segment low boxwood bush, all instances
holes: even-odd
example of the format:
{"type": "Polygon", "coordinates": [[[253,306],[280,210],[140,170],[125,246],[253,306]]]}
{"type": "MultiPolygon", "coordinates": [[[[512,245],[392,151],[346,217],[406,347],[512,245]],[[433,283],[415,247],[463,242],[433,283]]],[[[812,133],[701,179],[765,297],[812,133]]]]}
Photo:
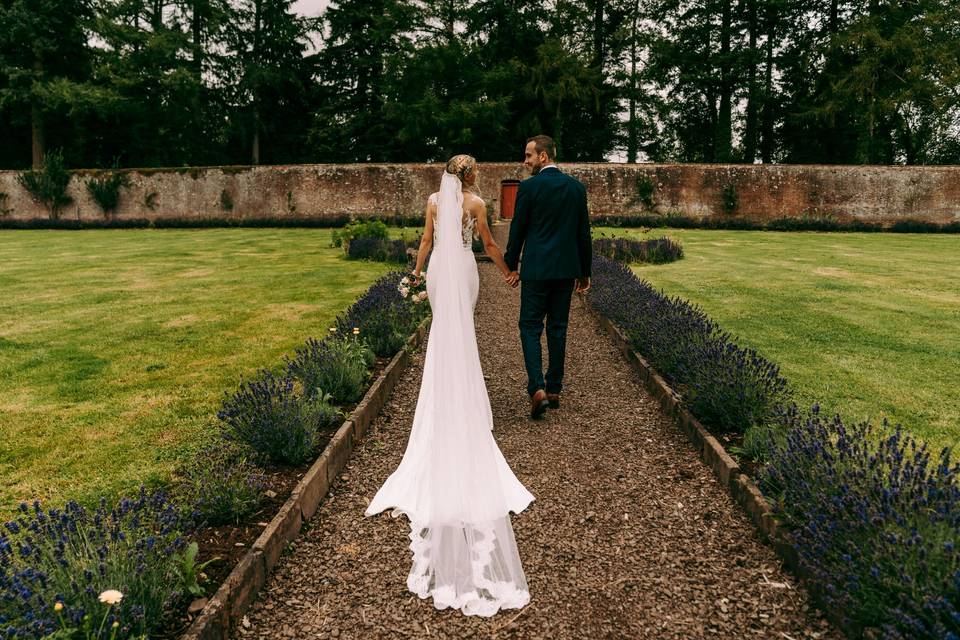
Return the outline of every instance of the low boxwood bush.
{"type": "Polygon", "coordinates": [[[287,371],[300,382],[305,392],[310,395],[328,395],[334,404],[343,405],[359,401],[366,388],[374,361],[374,353],[363,340],[353,336],[333,335],[323,340],[309,339],[304,346],[296,349],[294,358],[287,362],[287,371]]]}
{"type": "Polygon", "coordinates": [[[85,616],[98,621],[106,615],[107,627],[117,622],[116,638],[126,638],[159,630],[166,610],[182,596],[181,582],[175,576],[175,557],[185,546],[184,534],[189,528],[189,521],[166,495],[142,490],[135,499],[124,498],[111,508],[104,500],[93,513],[71,501],[62,509],[44,510],[37,501],[31,506],[22,504],[16,517],[0,530],[0,639],[43,638],[60,628],[60,616],[67,625],[81,628],[85,616]],[[123,593],[122,601],[107,610],[97,597],[108,589],[123,593]],[[55,611],[58,601],[63,606],[60,612],[55,611]]]}
{"type": "Polygon", "coordinates": [[[214,526],[232,523],[236,524],[259,508],[269,484],[263,470],[250,461],[255,454],[237,443],[219,439],[203,449],[192,459],[176,471],[176,496],[183,505],[184,510],[192,514],[198,524],[214,526]]]}
{"type": "Polygon", "coordinates": [[[957,638],[960,630],[960,502],[960,465],[951,463],[949,449],[934,455],[898,427],[893,429],[884,423],[879,429],[868,423],[846,424],[838,417],[822,417],[817,406],[803,415],[792,405],[778,417],[787,434],[785,446],[772,446],[769,461],[760,472],[761,487],[770,498],[776,513],[786,524],[801,565],[810,576],[814,590],[826,608],[837,613],[856,635],[869,627],[878,628],[884,638],[903,639],[957,638]]]}
{"type": "Polygon", "coordinates": [[[298,465],[307,461],[317,450],[322,432],[337,422],[340,413],[324,398],[300,393],[295,387],[293,377],[281,376],[263,369],[253,380],[241,384],[239,390],[227,395],[217,416],[225,426],[224,435],[227,439],[247,444],[262,457],[275,464],[298,465]]]}
{"type": "Polygon", "coordinates": [[[627,238],[614,238],[600,237],[593,240],[593,250],[595,254],[608,258],[615,261],[624,263],[639,262],[658,264],[676,261],[683,257],[683,248],[679,243],[669,238],[664,237],[642,240],[627,238]]]}
{"type": "Polygon", "coordinates": [[[777,407],[790,399],[787,381],[781,376],[777,365],[765,359],[753,350],[741,347],[700,309],[679,298],[671,298],[655,290],[647,282],[639,280],[627,267],[602,256],[594,256],[593,265],[594,287],[590,297],[590,305],[619,325],[629,337],[634,348],[646,358],[677,390],[692,413],[709,428],[719,432],[743,433],[751,427],[766,424],[775,416],[777,407]]]}

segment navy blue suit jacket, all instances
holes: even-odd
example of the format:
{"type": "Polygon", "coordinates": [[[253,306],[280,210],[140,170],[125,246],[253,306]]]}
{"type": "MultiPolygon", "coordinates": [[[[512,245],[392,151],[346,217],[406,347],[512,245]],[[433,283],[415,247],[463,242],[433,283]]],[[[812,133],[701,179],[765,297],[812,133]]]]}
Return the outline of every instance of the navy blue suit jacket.
{"type": "Polygon", "coordinates": [[[520,272],[521,280],[572,279],[591,275],[592,249],[586,189],[581,182],[551,166],[519,184],[514,215],[504,258],[510,270],[516,270],[522,250],[523,256],[520,272]]]}

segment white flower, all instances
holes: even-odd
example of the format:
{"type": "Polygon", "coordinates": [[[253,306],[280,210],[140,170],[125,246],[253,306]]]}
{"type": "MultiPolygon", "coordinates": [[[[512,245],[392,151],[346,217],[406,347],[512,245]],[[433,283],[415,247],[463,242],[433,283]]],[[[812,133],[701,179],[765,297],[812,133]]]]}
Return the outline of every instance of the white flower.
{"type": "Polygon", "coordinates": [[[420,300],[426,300],[428,296],[427,292],[425,291],[423,291],[418,294],[420,300]]]}
{"type": "Polygon", "coordinates": [[[413,303],[418,304],[420,303],[421,299],[419,296],[414,296],[412,299],[413,303]]]}
{"type": "Polygon", "coordinates": [[[404,286],[403,286],[399,288],[401,294],[405,299],[409,294],[409,288],[404,286]]]}
{"type": "Polygon", "coordinates": [[[119,591],[115,590],[105,590],[99,596],[99,601],[104,604],[113,605],[119,604],[123,598],[123,594],[119,591]]]}
{"type": "Polygon", "coordinates": [[[408,277],[405,277],[400,281],[402,285],[408,285],[410,282],[408,277]]]}

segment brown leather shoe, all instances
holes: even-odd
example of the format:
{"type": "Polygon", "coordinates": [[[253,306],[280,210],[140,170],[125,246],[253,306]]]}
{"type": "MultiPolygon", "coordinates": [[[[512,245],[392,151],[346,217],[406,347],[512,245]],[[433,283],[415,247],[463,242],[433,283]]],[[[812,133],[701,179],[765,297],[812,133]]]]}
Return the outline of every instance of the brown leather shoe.
{"type": "Polygon", "coordinates": [[[542,389],[535,392],[531,397],[531,408],[530,417],[533,419],[538,419],[543,417],[549,405],[546,392],[542,389]]]}
{"type": "Polygon", "coordinates": [[[549,404],[549,408],[554,409],[559,409],[560,405],[560,394],[552,393],[547,393],[547,399],[549,404]]]}

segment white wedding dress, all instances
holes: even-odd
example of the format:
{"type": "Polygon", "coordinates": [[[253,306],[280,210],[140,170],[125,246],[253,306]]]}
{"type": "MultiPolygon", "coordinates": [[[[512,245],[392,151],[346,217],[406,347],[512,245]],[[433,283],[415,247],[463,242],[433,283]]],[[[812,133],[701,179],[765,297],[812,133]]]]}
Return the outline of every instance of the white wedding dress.
{"type": "Polygon", "coordinates": [[[501,609],[520,608],[529,602],[529,594],[510,520],[510,512],[520,513],[534,498],[513,474],[492,436],[492,413],[480,363],[473,316],[479,288],[478,271],[463,220],[463,197],[460,179],[445,171],[437,199],[433,252],[427,274],[427,287],[433,315],[420,390],[409,441],[401,463],[377,493],[364,514],[370,516],[392,508],[393,516],[406,515],[410,522],[413,560],[406,586],[421,598],[432,597],[436,609],[455,608],[468,615],[491,616],[501,609]]]}

